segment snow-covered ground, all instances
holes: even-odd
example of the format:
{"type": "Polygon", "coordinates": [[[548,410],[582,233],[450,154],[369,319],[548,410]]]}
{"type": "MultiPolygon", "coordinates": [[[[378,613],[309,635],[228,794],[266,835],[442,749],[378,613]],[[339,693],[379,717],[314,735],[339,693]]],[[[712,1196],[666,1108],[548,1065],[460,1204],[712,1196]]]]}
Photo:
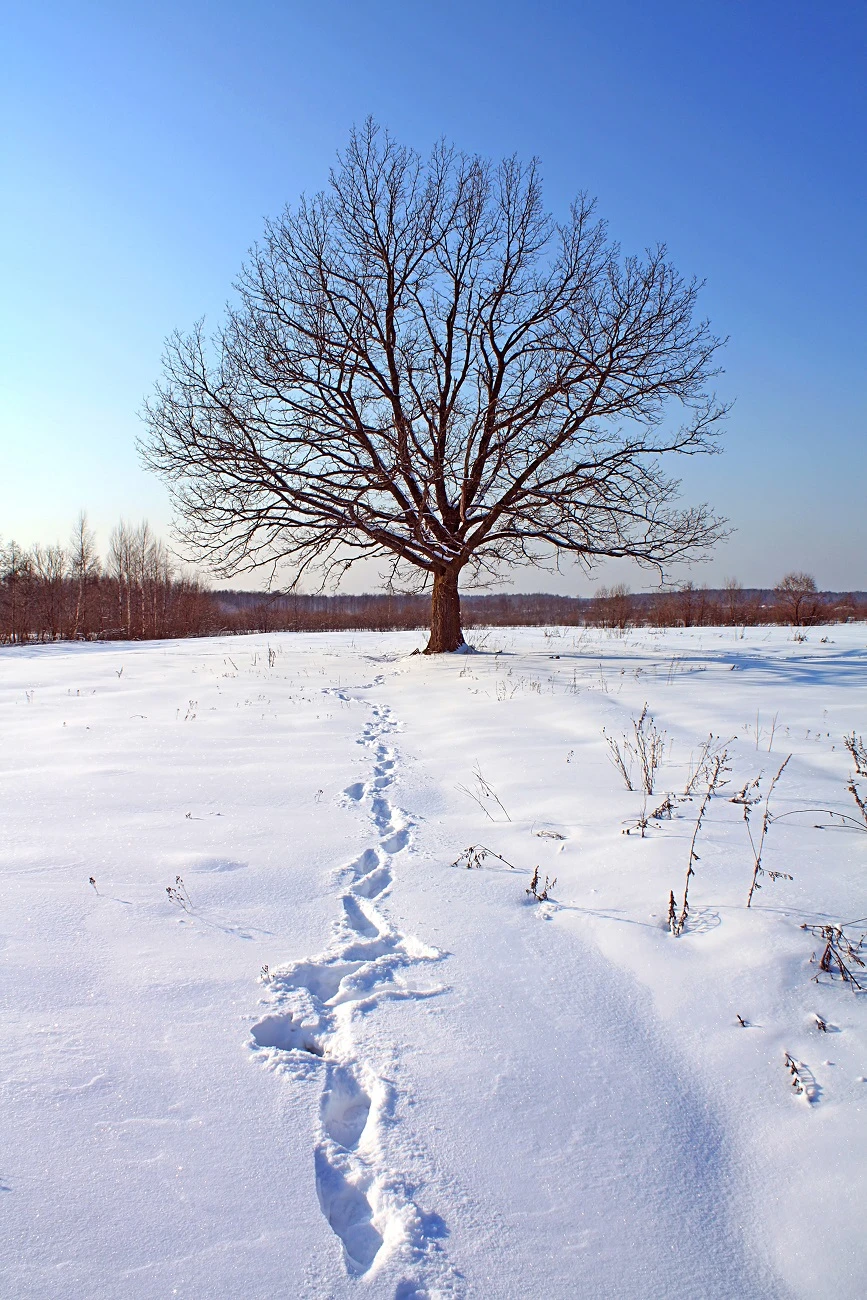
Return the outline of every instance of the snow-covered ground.
{"type": "Polygon", "coordinates": [[[475,634],[475,656],[411,657],[418,635],[279,635],[156,644],[7,649],[0,653],[2,1062],[2,1293],[11,1297],[222,1298],[682,1298],[861,1296],[865,1278],[867,999],[817,968],[823,941],[801,928],[867,916],[867,832],[807,809],[855,814],[844,732],[867,734],[867,627],[855,624],[794,634],[788,629],[654,631],[496,630],[475,634]],[[698,838],[686,928],[678,938],[667,929],[669,890],[680,904],[703,783],[641,835],[639,819],[685,787],[709,732],[727,745],[729,782],[710,803],[698,838]],[[665,739],[652,797],[624,788],[602,732],[622,744],[645,703],[665,739]],[[764,851],[762,889],[745,908],[754,863],[737,790],[762,773],[761,793],[790,753],[774,794],[764,851]],[[546,903],[526,894],[534,867],[557,880],[546,903]],[[477,867],[457,861],[472,844],[492,851],[477,867]],[[804,1091],[794,1091],[784,1054],[794,1060],[804,1091]]]}

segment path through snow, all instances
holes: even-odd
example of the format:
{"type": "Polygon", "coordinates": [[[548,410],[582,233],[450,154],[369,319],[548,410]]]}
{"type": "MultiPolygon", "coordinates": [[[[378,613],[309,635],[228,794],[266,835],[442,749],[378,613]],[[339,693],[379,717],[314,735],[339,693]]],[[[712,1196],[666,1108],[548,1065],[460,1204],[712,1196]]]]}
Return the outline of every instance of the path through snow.
{"type": "MultiPolygon", "coordinates": [[[[425,1290],[404,1277],[398,1285],[399,1294],[424,1296],[434,1280],[439,1294],[459,1294],[459,1278],[447,1264],[439,1238],[426,1235],[425,1221],[402,1186],[401,1170],[391,1169],[384,1120],[395,1107],[394,1087],[361,1057],[354,1030],[357,1019],[386,999],[425,999],[447,991],[441,986],[417,988],[407,978],[420,963],[440,961],[442,953],[392,926],[380,909],[391,887],[394,861],[411,843],[411,822],[390,799],[399,757],[390,742],[399,728],[388,706],[372,705],[359,742],[371,751],[374,761],[371,778],[346,787],[343,798],[368,806],[375,842],[336,874],[338,915],[330,945],[323,953],[267,973],[270,1011],[251,1028],[253,1044],[278,1069],[290,1054],[290,1073],[309,1075],[309,1056],[318,1059],[322,1091],[319,1129],[313,1153],[317,1194],[323,1214],[342,1244],[347,1271],[357,1278],[381,1268],[396,1255],[424,1281],[425,1290]]],[[[349,699],[345,691],[336,691],[337,698],[349,699]]]]}

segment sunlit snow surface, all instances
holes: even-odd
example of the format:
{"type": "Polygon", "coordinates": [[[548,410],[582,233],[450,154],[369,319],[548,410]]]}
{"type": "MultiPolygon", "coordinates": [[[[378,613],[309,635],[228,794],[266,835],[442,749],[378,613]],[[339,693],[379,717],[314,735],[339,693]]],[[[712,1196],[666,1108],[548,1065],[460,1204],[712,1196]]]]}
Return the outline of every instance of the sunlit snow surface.
{"type": "Polygon", "coordinates": [[[418,634],[270,635],[157,644],[65,646],[0,650],[2,1059],[1,1292],[12,1297],[385,1298],[711,1298],[859,1296],[865,1271],[867,1000],[816,969],[822,942],[799,927],[867,917],[867,834],[812,809],[855,814],[844,732],[867,734],[867,626],[813,629],[635,631],[497,630],[474,633],[475,656],[411,657],[418,634]],[[667,929],[669,890],[681,900],[698,797],[640,834],[638,820],[684,786],[708,733],[727,743],[731,771],[699,834],[686,931],[677,939],[667,929]],[[666,740],[653,796],[625,790],[601,731],[622,742],[646,702],[666,740]],[[762,788],[791,753],[773,798],[764,851],[766,875],[749,911],[744,907],[754,864],[740,806],[728,799],[761,773],[762,788]],[[526,895],[534,867],[557,882],[547,903],[526,895]],[[476,869],[453,864],[471,844],[493,851],[476,869]],[[796,1061],[806,1090],[793,1091],[784,1054],[796,1061]]]}

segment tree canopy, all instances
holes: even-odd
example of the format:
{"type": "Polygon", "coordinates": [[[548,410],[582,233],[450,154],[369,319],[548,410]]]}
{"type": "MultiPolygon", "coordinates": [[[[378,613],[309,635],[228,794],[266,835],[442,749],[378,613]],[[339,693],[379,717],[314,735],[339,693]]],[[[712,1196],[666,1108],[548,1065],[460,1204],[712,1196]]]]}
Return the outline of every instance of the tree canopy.
{"type": "Polygon", "coordinates": [[[538,164],[510,158],[495,164],[440,143],[425,160],[370,122],[352,133],[325,190],[268,222],[239,276],[236,299],[211,338],[202,325],[167,340],[163,378],[146,407],[142,456],[171,486],[182,538],[224,576],[268,561],[287,566],[295,582],[312,568],[334,579],[364,556],[387,557],[392,585],[433,585],[431,652],[462,645],[458,583],[477,583],[519,565],[573,556],[588,569],[603,558],[628,557],[656,566],[705,555],[723,528],[706,506],[683,508],[662,458],[713,451],[723,408],[708,389],[719,341],[695,312],[699,285],[678,275],[659,246],[639,257],[623,256],[584,195],[559,222],[544,208],[538,164]]]}

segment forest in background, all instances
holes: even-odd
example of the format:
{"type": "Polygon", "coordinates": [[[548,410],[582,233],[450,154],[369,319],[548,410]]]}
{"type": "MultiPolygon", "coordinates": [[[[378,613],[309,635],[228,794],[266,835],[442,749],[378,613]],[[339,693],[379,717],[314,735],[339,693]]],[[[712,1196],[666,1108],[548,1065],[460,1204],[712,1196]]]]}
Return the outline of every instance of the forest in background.
{"type": "MultiPolygon", "coordinates": [[[[134,527],[122,522],[112,532],[106,556],[100,556],[85,516],[81,515],[69,543],[23,549],[13,541],[0,546],[0,643],[17,644],[63,640],[142,640],[255,632],[426,629],[430,616],[430,596],[392,593],[326,595],[210,588],[199,576],[184,573],[146,522],[134,527]]],[[[462,606],[466,627],[582,625],[624,630],[632,626],[674,627],[785,624],[801,627],[824,623],[867,620],[867,592],[819,592],[810,574],[790,573],[773,589],[744,588],[734,579],[718,590],[689,583],[653,592],[632,592],[623,584],[599,588],[592,598],[545,594],[462,594],[462,606]]]]}

